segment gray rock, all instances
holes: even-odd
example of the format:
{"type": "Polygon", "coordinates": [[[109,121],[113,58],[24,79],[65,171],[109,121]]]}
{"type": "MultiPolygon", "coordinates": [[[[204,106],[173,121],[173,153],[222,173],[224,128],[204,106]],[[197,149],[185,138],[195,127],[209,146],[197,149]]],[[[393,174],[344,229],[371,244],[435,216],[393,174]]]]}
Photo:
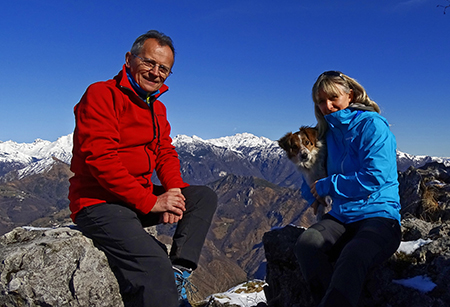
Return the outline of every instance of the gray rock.
{"type": "Polygon", "coordinates": [[[82,235],[80,231],[69,227],[62,227],[54,229],[17,228],[0,237],[0,306],[10,307],[15,306],[68,306],[72,307],[101,306],[109,307],[114,306],[123,306],[116,278],[110,270],[106,256],[94,246],[91,240],[82,235]]]}
{"type": "Polygon", "coordinates": [[[418,168],[411,167],[404,172],[399,174],[399,189],[400,199],[402,207],[401,211],[402,217],[407,217],[412,216],[420,218],[427,221],[441,221],[450,220],[450,167],[440,163],[432,162],[418,168]]]}
{"type": "Polygon", "coordinates": [[[297,307],[301,306],[305,307],[314,306],[312,298],[306,282],[303,278],[295,256],[293,250],[295,244],[299,236],[305,229],[289,225],[285,227],[273,230],[264,234],[263,241],[267,261],[266,272],[266,281],[268,285],[265,290],[268,306],[279,307],[297,307]]]}

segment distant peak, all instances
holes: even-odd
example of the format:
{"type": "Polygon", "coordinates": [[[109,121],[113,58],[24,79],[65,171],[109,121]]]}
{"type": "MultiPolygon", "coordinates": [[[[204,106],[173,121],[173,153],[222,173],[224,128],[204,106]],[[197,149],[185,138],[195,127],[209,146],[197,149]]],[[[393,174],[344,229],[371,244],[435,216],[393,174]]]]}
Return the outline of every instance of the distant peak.
{"type": "Polygon", "coordinates": [[[228,147],[232,148],[243,147],[251,147],[270,146],[277,143],[265,137],[259,137],[254,135],[250,133],[237,133],[236,135],[209,139],[208,140],[204,140],[199,137],[195,136],[190,137],[185,135],[177,135],[173,140],[175,146],[179,146],[183,144],[194,143],[203,143],[212,145],[220,147],[228,147]]]}

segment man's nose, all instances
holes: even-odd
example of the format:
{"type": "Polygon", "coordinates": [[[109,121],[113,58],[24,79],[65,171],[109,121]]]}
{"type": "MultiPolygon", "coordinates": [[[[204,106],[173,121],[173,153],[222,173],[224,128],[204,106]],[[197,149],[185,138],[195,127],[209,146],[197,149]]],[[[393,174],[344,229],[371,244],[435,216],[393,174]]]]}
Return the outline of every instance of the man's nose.
{"type": "Polygon", "coordinates": [[[159,67],[160,66],[156,65],[154,67],[148,70],[151,74],[155,76],[159,76],[159,67]]]}

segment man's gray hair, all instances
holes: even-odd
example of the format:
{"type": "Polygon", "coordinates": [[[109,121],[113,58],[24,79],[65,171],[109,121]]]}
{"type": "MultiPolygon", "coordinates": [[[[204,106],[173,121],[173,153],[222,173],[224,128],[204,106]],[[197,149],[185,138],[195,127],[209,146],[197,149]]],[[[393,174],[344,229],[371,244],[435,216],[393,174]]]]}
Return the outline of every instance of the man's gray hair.
{"type": "Polygon", "coordinates": [[[156,30],[151,30],[146,33],[138,37],[133,44],[131,50],[129,51],[133,54],[138,55],[141,51],[146,40],[151,38],[156,39],[161,46],[169,46],[172,51],[172,52],[175,57],[175,50],[174,48],[172,39],[168,36],[156,30]]]}

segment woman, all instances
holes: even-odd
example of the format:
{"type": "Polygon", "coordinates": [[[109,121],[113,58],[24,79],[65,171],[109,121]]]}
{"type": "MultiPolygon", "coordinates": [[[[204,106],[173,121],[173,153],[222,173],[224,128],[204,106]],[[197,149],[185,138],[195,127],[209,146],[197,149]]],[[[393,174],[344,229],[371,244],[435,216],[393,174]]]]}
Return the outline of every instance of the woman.
{"type": "Polygon", "coordinates": [[[321,136],[326,138],[328,154],[327,163],[328,177],[318,180],[309,187],[302,186],[303,195],[312,203],[316,198],[320,201],[328,194],[332,199],[332,207],[322,220],[302,233],[297,242],[295,252],[304,277],[310,285],[313,296],[318,306],[356,306],[358,302],[366,275],[370,268],[388,259],[397,249],[401,240],[398,187],[396,159],[396,142],[387,122],[380,114],[380,109],[376,103],[369,98],[365,90],[356,80],[336,71],[328,71],[319,76],[313,87],[312,92],[319,132],[321,136]]]}

